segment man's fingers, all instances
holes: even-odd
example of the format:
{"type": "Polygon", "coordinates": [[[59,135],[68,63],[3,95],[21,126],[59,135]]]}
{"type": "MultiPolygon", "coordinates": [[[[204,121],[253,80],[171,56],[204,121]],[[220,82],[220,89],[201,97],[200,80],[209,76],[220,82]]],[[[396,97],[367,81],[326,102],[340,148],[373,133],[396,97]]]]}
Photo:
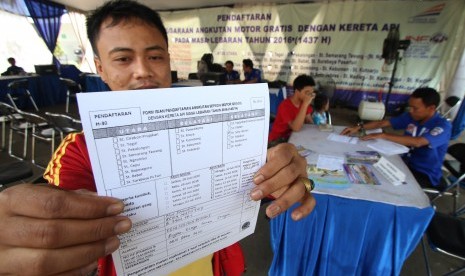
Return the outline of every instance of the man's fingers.
{"type": "Polygon", "coordinates": [[[267,163],[259,170],[259,174],[261,171],[264,175],[271,176],[273,175],[283,167],[290,163],[293,159],[298,154],[294,146],[287,143],[283,143],[269,149],[267,153],[267,163]]]}
{"type": "Polygon", "coordinates": [[[253,181],[258,185],[252,191],[251,195],[252,199],[257,200],[262,198],[271,194],[276,198],[280,196],[287,188],[288,184],[301,176],[306,176],[306,160],[298,154],[294,147],[288,147],[287,144],[282,144],[275,147],[283,146],[276,151],[272,151],[273,147],[268,154],[269,160],[257,173],[253,181]],[[284,190],[283,187],[287,187],[284,190]]]}
{"type": "Polygon", "coordinates": [[[9,267],[9,273],[15,275],[47,275],[60,274],[71,271],[75,272],[79,271],[98,260],[98,258],[105,256],[113,252],[119,247],[120,243],[117,237],[113,237],[106,240],[77,246],[64,248],[56,250],[21,248],[12,248],[9,250],[1,247],[2,250],[7,250],[9,254],[5,254],[0,260],[0,267],[9,267]],[[11,266],[14,262],[15,266],[11,266]]]}
{"type": "Polygon", "coordinates": [[[297,221],[307,216],[312,212],[315,207],[316,203],[315,199],[311,193],[306,192],[305,196],[301,202],[302,204],[293,210],[291,216],[293,220],[297,221]]]}
{"type": "Polygon", "coordinates": [[[343,135],[347,135],[352,133],[352,130],[350,128],[346,128],[342,130],[340,134],[343,135]]]}
{"type": "Polygon", "coordinates": [[[113,236],[125,233],[129,231],[132,225],[130,219],[121,216],[119,217],[114,216],[99,219],[87,220],[77,220],[57,219],[51,220],[30,218],[18,216],[3,219],[0,223],[0,239],[4,245],[34,248],[46,248],[50,249],[62,248],[79,244],[84,244],[107,239],[113,236]],[[15,228],[8,227],[8,225],[15,225],[15,228]]]}
{"type": "Polygon", "coordinates": [[[296,179],[299,174],[298,168],[295,163],[291,163],[283,168],[270,178],[266,176],[260,175],[266,180],[261,180],[259,184],[251,190],[251,198],[254,200],[259,200],[270,195],[271,195],[275,198],[277,198],[286,190],[291,179],[296,179]]]}
{"type": "Polygon", "coordinates": [[[56,274],[53,276],[85,276],[98,275],[97,272],[98,262],[92,262],[92,263],[86,266],[61,273],[56,274]],[[94,272],[96,273],[91,273],[94,272]]]}
{"type": "Polygon", "coordinates": [[[108,197],[100,197],[80,192],[65,191],[49,185],[20,184],[9,188],[0,193],[0,212],[9,215],[19,215],[38,218],[45,218],[54,219],[58,218],[79,219],[84,219],[101,218],[110,215],[117,215],[123,211],[124,205],[120,200],[108,197]]]}
{"type": "Polygon", "coordinates": [[[305,198],[305,196],[309,194],[306,189],[303,183],[297,178],[289,187],[287,190],[282,193],[280,197],[273,201],[266,209],[266,213],[268,217],[273,218],[280,214],[292,206],[296,202],[300,201],[301,203],[305,198]]]}

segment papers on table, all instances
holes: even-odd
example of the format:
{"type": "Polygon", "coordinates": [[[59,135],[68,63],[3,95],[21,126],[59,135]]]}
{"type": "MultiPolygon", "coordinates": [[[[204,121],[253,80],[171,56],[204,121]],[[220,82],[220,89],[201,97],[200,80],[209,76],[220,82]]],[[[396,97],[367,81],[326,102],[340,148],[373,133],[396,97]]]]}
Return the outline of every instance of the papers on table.
{"type": "Polygon", "coordinates": [[[401,154],[409,152],[409,148],[403,145],[396,143],[383,139],[377,139],[375,140],[369,144],[367,146],[381,153],[389,156],[390,155],[401,154]]]}
{"type": "Polygon", "coordinates": [[[343,169],[344,157],[338,156],[334,156],[321,154],[318,156],[317,167],[318,169],[331,170],[329,171],[337,170],[341,170],[343,169]]]}
{"type": "Polygon", "coordinates": [[[338,134],[332,133],[327,137],[328,140],[338,142],[353,144],[357,144],[357,143],[359,139],[358,137],[352,137],[338,134]]]}
{"type": "Polygon", "coordinates": [[[376,128],[376,129],[365,130],[366,135],[371,134],[381,133],[384,131],[380,128],[376,128]]]}
{"type": "Polygon", "coordinates": [[[406,175],[400,170],[392,163],[382,156],[381,158],[378,162],[373,165],[375,169],[379,172],[392,184],[396,186],[402,184],[406,184],[405,179],[406,181],[406,175]]]}
{"type": "Polygon", "coordinates": [[[316,164],[307,164],[307,171],[309,178],[313,180],[315,184],[317,190],[321,188],[328,189],[346,189],[352,185],[348,180],[345,174],[342,170],[329,170],[317,168],[316,164]]]}
{"type": "Polygon", "coordinates": [[[305,157],[313,153],[315,153],[315,152],[300,145],[296,146],[296,148],[299,154],[303,157],[305,157]]]}
{"type": "Polygon", "coordinates": [[[223,86],[220,94],[216,86],[119,92],[81,93],[78,97],[79,108],[98,193],[121,198],[125,204],[124,214],[132,219],[133,227],[129,233],[120,236],[121,246],[113,255],[114,264],[118,275],[164,275],[223,248],[253,233],[255,229],[260,203],[251,200],[249,194],[254,185],[253,176],[266,160],[269,114],[269,96],[267,84],[223,86]]]}
{"type": "Polygon", "coordinates": [[[321,131],[328,132],[332,132],[333,130],[333,126],[330,124],[321,124],[319,125],[318,126],[319,130],[321,131]]]}
{"type": "Polygon", "coordinates": [[[345,154],[346,162],[349,163],[367,163],[371,164],[375,163],[379,160],[381,156],[380,155],[377,151],[357,151],[353,152],[346,152],[345,154]]]}
{"type": "Polygon", "coordinates": [[[357,184],[361,184],[380,185],[380,183],[376,177],[373,172],[372,165],[368,164],[360,163],[344,163],[343,166],[347,176],[352,183],[357,184]]]}
{"type": "MultiPolygon", "coordinates": [[[[430,203],[428,198],[417,184],[415,179],[399,155],[383,156],[387,159],[406,175],[406,184],[394,186],[374,168],[375,175],[381,183],[381,185],[367,185],[351,184],[344,171],[337,171],[337,177],[334,172],[326,173],[327,171],[316,168],[318,159],[318,155],[322,154],[338,156],[344,156],[345,152],[365,151],[374,150],[366,146],[373,141],[366,141],[360,142],[354,145],[350,144],[330,141],[326,138],[332,133],[323,132],[319,131],[317,126],[313,125],[305,125],[301,131],[293,133],[289,142],[296,145],[301,145],[316,152],[306,157],[309,168],[308,173],[310,178],[315,181],[315,193],[328,194],[341,197],[387,203],[397,206],[405,206],[419,208],[423,208],[430,207],[430,203]]],[[[344,126],[334,126],[335,130],[334,133],[340,133],[344,128],[344,126]]]]}

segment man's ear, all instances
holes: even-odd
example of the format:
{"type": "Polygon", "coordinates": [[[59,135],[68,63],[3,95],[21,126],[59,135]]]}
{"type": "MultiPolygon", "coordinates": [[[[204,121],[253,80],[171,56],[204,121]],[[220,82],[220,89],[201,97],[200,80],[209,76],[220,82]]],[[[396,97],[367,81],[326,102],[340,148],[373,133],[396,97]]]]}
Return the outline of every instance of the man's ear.
{"type": "Polygon", "coordinates": [[[430,112],[434,113],[435,112],[437,107],[434,105],[430,105],[426,107],[430,112]]]}
{"type": "Polygon", "coordinates": [[[103,82],[104,81],[106,83],[105,77],[103,73],[103,68],[100,60],[96,55],[94,58],[94,62],[97,72],[100,76],[103,82]]]}

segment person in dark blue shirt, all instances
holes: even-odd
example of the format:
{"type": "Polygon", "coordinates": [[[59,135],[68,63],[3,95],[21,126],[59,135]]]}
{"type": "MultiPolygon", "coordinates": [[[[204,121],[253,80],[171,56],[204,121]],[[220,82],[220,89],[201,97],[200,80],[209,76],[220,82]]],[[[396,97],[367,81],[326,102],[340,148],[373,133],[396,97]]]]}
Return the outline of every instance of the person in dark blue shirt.
{"type": "MultiPolygon", "coordinates": [[[[435,89],[424,87],[415,90],[411,95],[409,99],[409,112],[403,114],[388,120],[376,121],[370,122],[364,125],[364,129],[372,129],[386,127],[391,127],[394,129],[404,129],[403,135],[383,133],[370,134],[362,137],[361,140],[368,140],[381,138],[410,147],[410,151],[403,156],[405,162],[412,172],[419,184],[423,187],[438,186],[442,175],[441,167],[446,153],[451,135],[451,124],[436,111],[440,101],[440,96],[435,89]]],[[[360,130],[361,126],[345,128],[340,134],[348,135],[356,133],[360,130]]]]}
{"type": "Polygon", "coordinates": [[[244,59],[243,62],[243,68],[245,79],[245,80],[241,82],[246,84],[251,83],[258,83],[262,82],[261,75],[261,71],[258,69],[253,68],[253,63],[251,59],[244,59]]]}
{"type": "Polygon", "coordinates": [[[11,66],[7,68],[7,70],[0,75],[5,76],[22,75],[26,74],[26,73],[22,67],[20,67],[16,66],[16,62],[14,58],[13,57],[9,57],[7,61],[11,66]]]}
{"type": "Polygon", "coordinates": [[[234,70],[234,63],[230,60],[229,60],[225,62],[225,74],[226,84],[233,84],[240,83],[240,76],[238,72],[239,71],[234,70]]]}

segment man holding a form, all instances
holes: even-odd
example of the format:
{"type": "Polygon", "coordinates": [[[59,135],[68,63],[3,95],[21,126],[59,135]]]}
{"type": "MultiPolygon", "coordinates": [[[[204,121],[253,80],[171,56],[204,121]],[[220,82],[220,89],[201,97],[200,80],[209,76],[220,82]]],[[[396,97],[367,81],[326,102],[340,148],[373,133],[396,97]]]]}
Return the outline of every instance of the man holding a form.
{"type": "MultiPolygon", "coordinates": [[[[52,184],[57,186],[22,184],[6,189],[0,195],[0,274],[27,275],[86,275],[97,268],[97,260],[100,260],[100,275],[114,275],[111,258],[105,258],[120,246],[118,235],[128,232],[132,228],[130,219],[121,215],[124,205],[123,201],[113,198],[98,196],[88,191],[96,191],[86,145],[83,134],[75,134],[66,138],[55,154],[44,176],[52,184]]],[[[170,87],[171,81],[167,34],[158,14],[147,7],[132,1],[119,0],[108,2],[91,14],[87,23],[88,35],[94,51],[96,67],[100,75],[112,90],[123,90],[163,88],[170,87]]],[[[313,209],[315,205],[306,171],[306,160],[300,156],[294,146],[285,143],[267,151],[267,162],[255,175],[253,180],[256,186],[251,192],[251,198],[256,201],[268,196],[276,198],[266,211],[267,215],[272,218],[280,214],[298,201],[302,204],[292,212],[292,219],[298,220],[308,215],[313,209]]],[[[184,275],[212,275],[211,255],[210,259],[199,260],[186,270],[178,272],[184,275]]]]}
{"type": "MultiPolygon", "coordinates": [[[[408,102],[410,111],[389,120],[373,121],[363,125],[365,130],[387,127],[392,127],[395,129],[405,129],[404,134],[400,135],[385,133],[379,133],[369,134],[360,138],[363,140],[369,140],[381,138],[410,147],[410,151],[406,154],[403,159],[412,172],[419,184],[423,187],[438,186],[442,173],[441,168],[448,146],[451,133],[451,124],[437,113],[436,109],[439,104],[440,96],[435,89],[423,87],[415,90],[411,95],[408,102]]],[[[340,134],[347,135],[355,134],[360,131],[362,126],[346,127],[340,134]]]]}

